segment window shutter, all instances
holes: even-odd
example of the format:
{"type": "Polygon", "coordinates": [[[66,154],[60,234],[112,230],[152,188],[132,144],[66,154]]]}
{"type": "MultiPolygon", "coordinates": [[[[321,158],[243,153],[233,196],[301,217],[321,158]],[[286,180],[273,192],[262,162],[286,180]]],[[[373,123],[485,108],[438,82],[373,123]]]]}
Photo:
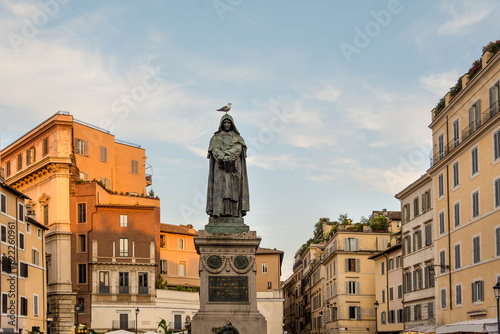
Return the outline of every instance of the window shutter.
{"type": "Polygon", "coordinates": [[[493,86],[489,88],[489,93],[490,111],[490,118],[494,113],[494,107],[495,101],[494,97],[495,90],[495,86],[493,86]]]}
{"type": "MultiPolygon", "coordinates": [[[[496,255],[499,256],[500,256],[500,228],[497,228],[496,231],[496,255]]],[[[497,183],[500,184],[500,182],[497,183]]]]}
{"type": "Polygon", "coordinates": [[[348,245],[349,245],[348,238],[344,238],[344,251],[348,251],[349,250],[348,245]]]}
{"type": "Polygon", "coordinates": [[[475,302],[477,299],[475,285],[474,281],[472,284],[471,282],[472,298],[472,302],[475,302]]]}
{"type": "Polygon", "coordinates": [[[475,104],[476,105],[475,112],[476,128],[479,127],[480,123],[480,101],[478,98],[475,104]]]}
{"type": "Polygon", "coordinates": [[[354,238],[355,242],[355,251],[359,251],[359,242],[358,238],[354,238]]]}
{"type": "Polygon", "coordinates": [[[358,281],[355,282],[356,290],[356,294],[358,294],[359,296],[360,292],[360,282],[358,281]]]}
{"type": "Polygon", "coordinates": [[[345,270],[346,272],[349,271],[349,259],[346,258],[345,261],[345,270]]]}
{"type": "Polygon", "coordinates": [[[88,142],[86,141],[83,142],[84,146],[84,154],[85,156],[89,156],[89,151],[88,142]]]}
{"type": "MultiPolygon", "coordinates": [[[[356,259],[356,272],[360,272],[360,259],[356,259]]],[[[499,234],[498,231],[499,233],[500,231],[500,229],[497,230],[497,233],[498,234],[499,234]]]]}
{"type": "Polygon", "coordinates": [[[484,300],[483,293],[483,281],[479,281],[478,284],[478,300],[482,301],[484,300]]]}
{"type": "Polygon", "coordinates": [[[356,318],[357,320],[361,320],[361,307],[357,306],[356,309],[356,318]]]}
{"type": "Polygon", "coordinates": [[[349,283],[347,280],[345,283],[345,293],[348,294],[349,292],[349,283]]]}

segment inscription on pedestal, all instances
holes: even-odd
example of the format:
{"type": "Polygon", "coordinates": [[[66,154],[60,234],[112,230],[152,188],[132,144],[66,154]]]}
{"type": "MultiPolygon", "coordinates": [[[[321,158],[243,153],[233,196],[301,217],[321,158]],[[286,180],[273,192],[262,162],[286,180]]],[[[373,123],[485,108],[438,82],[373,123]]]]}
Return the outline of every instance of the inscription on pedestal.
{"type": "Polygon", "coordinates": [[[209,276],[208,284],[209,292],[209,302],[248,302],[248,276],[209,276]]]}

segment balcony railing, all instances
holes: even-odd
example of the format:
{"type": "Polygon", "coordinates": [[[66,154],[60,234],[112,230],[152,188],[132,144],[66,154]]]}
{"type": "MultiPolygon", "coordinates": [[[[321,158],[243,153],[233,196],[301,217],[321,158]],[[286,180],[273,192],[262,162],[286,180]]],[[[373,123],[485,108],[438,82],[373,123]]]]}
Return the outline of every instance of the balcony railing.
{"type": "Polygon", "coordinates": [[[465,140],[496,115],[500,112],[500,105],[499,100],[489,106],[480,116],[480,118],[469,123],[461,132],[461,138],[453,138],[448,144],[444,146],[441,150],[435,145],[433,151],[434,152],[431,157],[431,166],[433,166],[449,154],[465,140]]]}
{"type": "Polygon", "coordinates": [[[135,321],[133,320],[113,320],[112,327],[112,329],[135,329],[135,321]]]}

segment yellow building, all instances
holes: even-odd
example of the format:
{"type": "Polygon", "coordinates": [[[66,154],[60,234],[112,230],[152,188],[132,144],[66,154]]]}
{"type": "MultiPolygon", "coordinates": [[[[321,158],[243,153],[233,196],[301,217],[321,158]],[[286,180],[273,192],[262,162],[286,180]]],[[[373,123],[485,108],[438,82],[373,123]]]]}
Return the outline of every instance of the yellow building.
{"type": "MultiPolygon", "coordinates": [[[[74,282],[81,281],[88,268],[84,271],[75,269],[76,264],[72,258],[72,249],[77,249],[76,240],[72,226],[92,220],[91,207],[87,208],[81,203],[71,205],[71,198],[75,196],[76,184],[89,180],[96,180],[109,190],[110,204],[133,204],[138,203],[159,207],[160,201],[146,197],[146,186],[151,184],[151,176],[146,174],[146,151],[139,146],[118,140],[108,131],[74,119],[68,112],[58,112],[28,132],[1,151],[2,165],[5,170],[6,183],[29,196],[32,200],[32,209],[41,222],[50,229],[46,235],[46,250],[51,256],[47,267],[48,273],[47,298],[51,333],[73,333],[76,320],[77,297],[74,290],[74,282]]],[[[80,319],[91,319],[91,305],[86,305],[80,319]]],[[[159,231],[155,230],[155,244],[159,244],[159,231]]]]}
{"type": "Polygon", "coordinates": [[[261,292],[277,290],[281,290],[281,283],[280,279],[281,275],[281,268],[284,252],[279,250],[259,247],[256,252],[256,264],[257,268],[256,279],[256,288],[257,292],[261,292]]]}
{"type": "Polygon", "coordinates": [[[3,170],[0,168],[0,226],[1,230],[0,251],[2,255],[0,289],[2,298],[0,325],[4,331],[10,330],[24,334],[31,331],[47,332],[46,298],[46,269],[45,246],[45,227],[32,218],[30,209],[25,203],[30,199],[22,193],[6,184],[3,177],[3,170]]]}
{"type": "Polygon", "coordinates": [[[160,238],[160,273],[163,279],[166,280],[168,286],[200,287],[199,268],[199,256],[196,251],[194,243],[194,238],[199,233],[194,229],[192,225],[175,225],[160,223],[160,229],[161,233],[160,238]]]}
{"type": "Polygon", "coordinates": [[[435,195],[434,204],[434,244],[436,263],[436,297],[437,320],[439,324],[449,324],[463,321],[496,317],[496,304],[492,287],[500,280],[500,120],[499,116],[500,94],[499,84],[500,78],[500,53],[486,52],[459,81],[432,112],[433,117],[430,125],[434,147],[432,165],[428,172],[432,179],[432,191],[435,195]]]}

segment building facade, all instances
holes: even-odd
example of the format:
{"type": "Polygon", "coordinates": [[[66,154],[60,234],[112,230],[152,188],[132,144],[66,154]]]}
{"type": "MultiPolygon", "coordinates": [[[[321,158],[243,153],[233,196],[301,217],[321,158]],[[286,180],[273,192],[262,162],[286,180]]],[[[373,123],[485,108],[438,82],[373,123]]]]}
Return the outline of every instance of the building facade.
{"type": "Polygon", "coordinates": [[[0,281],[1,301],[0,327],[5,331],[17,332],[23,334],[33,331],[47,332],[46,296],[46,268],[45,245],[45,232],[47,228],[33,219],[30,208],[26,204],[30,199],[22,193],[4,183],[3,170],[0,169],[0,252],[2,256],[0,281]]]}
{"type": "Polygon", "coordinates": [[[403,277],[404,311],[405,330],[424,331],[428,330],[436,324],[435,282],[434,237],[435,228],[434,219],[434,201],[431,176],[425,174],[395,196],[401,201],[402,223],[403,277]]]}
{"type": "MultiPolygon", "coordinates": [[[[95,180],[108,190],[110,204],[134,204],[138,201],[148,200],[152,203],[146,204],[159,207],[159,200],[146,199],[146,186],[151,183],[151,178],[146,173],[146,161],[145,150],[139,146],[118,140],[108,131],[74,119],[68,112],[58,112],[3,149],[1,155],[7,184],[24,193],[32,199],[31,207],[39,221],[49,228],[46,234],[46,250],[49,256],[47,268],[48,272],[47,292],[48,304],[48,318],[51,332],[68,334],[74,331],[77,315],[77,293],[82,293],[74,285],[78,277],[71,249],[77,249],[75,234],[71,226],[83,216],[73,214],[79,210],[72,203],[72,197],[75,197],[77,185],[82,182],[95,180]],[[124,199],[128,197],[135,199],[124,199]]],[[[84,215],[91,222],[94,216],[84,215]]],[[[90,305],[86,304],[84,309],[87,313],[90,305]]],[[[98,200],[99,204],[108,204],[98,200]]]]}
{"type": "Polygon", "coordinates": [[[492,287],[500,280],[500,125],[499,117],[500,93],[500,53],[485,52],[482,56],[432,112],[433,118],[429,127],[432,131],[433,149],[432,167],[428,171],[432,181],[432,191],[435,195],[434,218],[435,223],[434,244],[436,263],[436,302],[437,323],[442,324],[450,324],[463,321],[496,317],[496,305],[492,287]]]}

